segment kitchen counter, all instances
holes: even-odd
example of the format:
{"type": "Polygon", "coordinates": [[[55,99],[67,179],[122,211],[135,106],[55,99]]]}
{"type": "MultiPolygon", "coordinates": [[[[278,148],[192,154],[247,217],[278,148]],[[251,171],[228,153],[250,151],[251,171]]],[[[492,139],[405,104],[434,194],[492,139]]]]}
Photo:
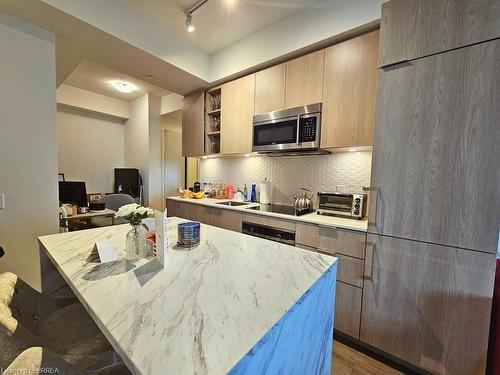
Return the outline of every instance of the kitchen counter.
{"type": "Polygon", "coordinates": [[[264,215],[282,219],[295,221],[310,224],[314,224],[326,227],[331,227],[367,232],[368,224],[367,220],[358,220],[333,216],[319,215],[315,212],[299,216],[288,215],[270,212],[266,212],[250,209],[248,208],[259,206],[259,203],[250,203],[244,206],[228,206],[217,203],[229,201],[227,200],[207,198],[199,199],[187,199],[175,196],[166,198],[172,200],[181,202],[197,204],[224,209],[236,210],[247,214],[264,215]]]}
{"type": "Polygon", "coordinates": [[[169,217],[167,236],[169,243],[165,269],[153,258],[128,263],[124,258],[125,236],[130,229],[130,225],[120,225],[39,237],[41,251],[45,252],[133,374],[208,374],[295,373],[330,373],[337,258],[202,224],[200,245],[188,250],[177,247],[177,224],[186,220],[169,217]],[[96,240],[107,239],[120,253],[120,260],[104,264],[92,262],[89,257],[96,240]]]}

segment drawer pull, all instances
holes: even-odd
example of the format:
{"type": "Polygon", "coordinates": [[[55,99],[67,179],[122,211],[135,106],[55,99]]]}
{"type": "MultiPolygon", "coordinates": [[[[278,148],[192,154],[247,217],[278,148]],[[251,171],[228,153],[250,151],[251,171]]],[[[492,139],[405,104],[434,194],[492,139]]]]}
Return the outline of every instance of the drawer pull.
{"type": "Polygon", "coordinates": [[[366,246],[367,244],[367,249],[365,263],[365,270],[364,279],[372,281],[373,279],[373,262],[375,247],[375,243],[370,241],[367,241],[366,246]],[[368,251],[368,249],[369,248],[372,250],[368,251]]]}

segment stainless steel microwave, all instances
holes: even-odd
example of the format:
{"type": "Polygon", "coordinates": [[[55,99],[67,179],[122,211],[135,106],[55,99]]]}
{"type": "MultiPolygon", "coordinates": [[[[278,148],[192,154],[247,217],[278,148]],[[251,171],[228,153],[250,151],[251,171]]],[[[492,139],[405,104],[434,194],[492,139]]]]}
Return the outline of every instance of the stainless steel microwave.
{"type": "Polygon", "coordinates": [[[318,208],[317,210],[318,214],[331,214],[345,216],[360,219],[364,217],[366,212],[367,198],[367,194],[354,194],[330,192],[317,192],[318,202],[318,208]]]}
{"type": "Polygon", "coordinates": [[[277,153],[302,152],[325,153],[320,150],[321,114],[322,103],[309,105],[271,112],[266,114],[256,115],[253,118],[253,142],[252,151],[262,153],[277,153]]]}

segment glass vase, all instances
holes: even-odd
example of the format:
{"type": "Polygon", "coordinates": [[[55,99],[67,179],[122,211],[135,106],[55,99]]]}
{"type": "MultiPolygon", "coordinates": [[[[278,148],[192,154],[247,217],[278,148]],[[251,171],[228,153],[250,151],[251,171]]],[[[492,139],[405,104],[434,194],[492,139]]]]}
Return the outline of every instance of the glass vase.
{"type": "Polygon", "coordinates": [[[127,233],[126,238],[126,259],[130,261],[141,259],[146,257],[147,253],[146,240],[146,231],[144,227],[140,225],[131,225],[132,229],[127,233]]]}

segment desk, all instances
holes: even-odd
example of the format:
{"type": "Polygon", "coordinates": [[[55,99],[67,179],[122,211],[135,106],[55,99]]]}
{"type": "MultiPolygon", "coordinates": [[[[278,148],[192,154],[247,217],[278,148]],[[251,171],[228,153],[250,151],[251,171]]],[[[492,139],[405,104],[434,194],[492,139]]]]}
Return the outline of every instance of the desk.
{"type": "Polygon", "coordinates": [[[105,210],[94,212],[88,212],[84,214],[77,214],[66,217],[68,221],[75,220],[86,220],[91,218],[100,217],[112,217],[113,225],[114,223],[114,215],[116,211],[109,209],[103,209],[105,210]]]}
{"type": "Polygon", "coordinates": [[[191,249],[177,248],[177,224],[186,220],[169,217],[167,225],[168,250],[164,268],[153,258],[129,262],[124,259],[125,237],[131,226],[119,225],[38,237],[41,251],[47,255],[133,374],[141,375],[172,374],[253,374],[264,373],[331,374],[335,287],[337,258],[211,226],[201,224],[201,240],[199,245],[191,249]],[[88,259],[96,240],[108,240],[120,252],[120,260],[104,264],[90,262],[88,259]]]}

